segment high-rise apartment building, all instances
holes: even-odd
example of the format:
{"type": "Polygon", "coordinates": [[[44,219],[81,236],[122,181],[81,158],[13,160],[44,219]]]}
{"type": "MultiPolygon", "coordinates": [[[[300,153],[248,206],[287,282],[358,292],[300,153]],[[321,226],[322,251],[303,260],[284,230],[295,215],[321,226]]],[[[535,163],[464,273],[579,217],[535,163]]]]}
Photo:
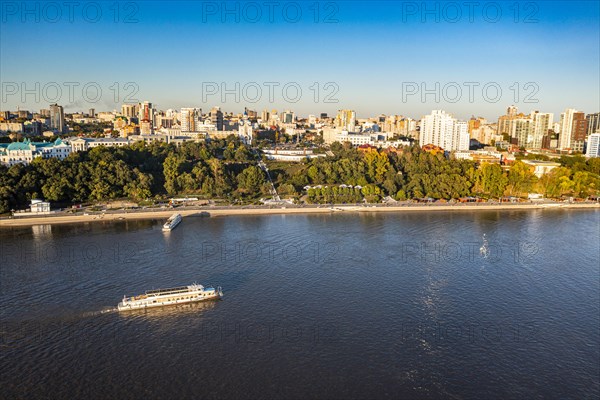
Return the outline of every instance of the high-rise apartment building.
{"type": "Polygon", "coordinates": [[[421,146],[432,144],[440,147],[447,151],[460,150],[469,150],[469,142],[468,123],[463,121],[458,121],[451,115],[441,110],[435,110],[430,114],[425,116],[421,119],[420,130],[420,135],[419,142],[421,146]]]}
{"type": "Polygon", "coordinates": [[[587,139],[587,143],[586,156],[589,157],[600,157],[600,133],[594,133],[590,135],[589,135],[587,139]]]}
{"type": "Polygon", "coordinates": [[[349,132],[354,132],[356,128],[356,114],[354,110],[339,110],[337,115],[335,119],[335,126],[340,129],[345,130],[349,132]]]}
{"type": "Polygon", "coordinates": [[[524,114],[518,114],[518,110],[516,106],[512,105],[507,108],[507,111],[505,115],[499,117],[497,127],[497,134],[502,135],[510,134],[509,129],[510,131],[511,121],[518,117],[524,114]]]}
{"type": "Polygon", "coordinates": [[[479,129],[481,126],[482,125],[480,119],[473,116],[472,116],[470,120],[468,122],[468,128],[469,134],[472,134],[475,129],[479,129]]]}
{"type": "Polygon", "coordinates": [[[50,127],[60,133],[64,133],[65,129],[64,111],[63,107],[53,103],[50,107],[50,127]]]}
{"type": "Polygon", "coordinates": [[[559,149],[565,151],[583,152],[584,145],[587,132],[587,121],[584,113],[573,109],[566,109],[565,112],[561,113],[559,143],[559,149]]]}
{"type": "Polygon", "coordinates": [[[600,112],[596,112],[598,113],[589,114],[586,116],[587,124],[587,135],[590,135],[597,132],[600,132],[600,112]]]}
{"type": "Polygon", "coordinates": [[[196,132],[199,130],[201,122],[201,116],[202,114],[201,109],[195,108],[181,108],[180,117],[181,132],[196,132]]]}
{"type": "Polygon", "coordinates": [[[587,122],[584,112],[578,112],[573,115],[573,123],[571,135],[572,135],[572,151],[579,152],[583,153],[584,149],[585,142],[587,134],[587,122]]]}
{"type": "Polygon", "coordinates": [[[281,122],[284,124],[291,124],[295,122],[295,116],[294,112],[287,110],[283,112],[281,118],[281,122]]]}
{"type": "Polygon", "coordinates": [[[154,117],[154,109],[152,103],[147,101],[145,101],[139,105],[139,119],[141,120],[148,121],[152,121],[154,117]]]}
{"type": "Polygon", "coordinates": [[[561,113],[560,122],[559,150],[566,150],[571,149],[571,134],[573,122],[573,114],[578,111],[574,109],[566,109],[565,112],[561,113]]]}
{"type": "Polygon", "coordinates": [[[525,147],[532,149],[541,149],[544,136],[548,135],[548,131],[552,129],[553,121],[553,113],[541,113],[538,111],[534,111],[529,115],[532,121],[531,134],[531,141],[529,141],[525,147]]]}
{"type": "Polygon", "coordinates": [[[140,134],[144,135],[154,134],[154,120],[155,118],[153,104],[147,101],[143,101],[145,102],[138,104],[138,118],[140,129],[140,134]]]}
{"type": "Polygon", "coordinates": [[[263,123],[267,123],[268,122],[270,117],[270,112],[269,114],[268,110],[263,110],[261,113],[261,119],[263,123]]]}
{"type": "Polygon", "coordinates": [[[521,115],[516,117],[509,120],[509,124],[508,133],[510,137],[512,144],[515,144],[521,147],[531,148],[533,141],[533,125],[532,120],[529,116],[525,116],[521,115]]]}
{"type": "Polygon", "coordinates": [[[123,104],[121,108],[121,114],[130,120],[132,118],[136,118],[138,113],[138,105],[136,104],[123,104]]]}
{"type": "Polygon", "coordinates": [[[222,110],[221,112],[220,107],[213,107],[210,113],[210,117],[211,123],[215,126],[218,131],[222,131],[224,126],[223,115],[222,110]]]}

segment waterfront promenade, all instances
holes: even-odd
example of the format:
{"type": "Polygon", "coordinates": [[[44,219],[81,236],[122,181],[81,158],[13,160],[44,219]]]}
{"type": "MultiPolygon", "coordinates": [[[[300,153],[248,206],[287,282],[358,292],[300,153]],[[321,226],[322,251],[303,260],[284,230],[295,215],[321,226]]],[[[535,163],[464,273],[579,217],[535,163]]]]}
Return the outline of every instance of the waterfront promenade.
{"type": "Polygon", "coordinates": [[[66,212],[60,212],[49,215],[18,217],[5,217],[0,219],[0,227],[24,226],[71,223],[152,219],[166,219],[176,212],[185,217],[216,217],[250,215],[294,214],[366,213],[375,212],[379,213],[404,212],[467,212],[517,210],[600,209],[600,202],[587,202],[583,203],[474,203],[440,204],[406,203],[391,205],[376,204],[362,205],[294,205],[290,204],[279,206],[272,205],[266,206],[225,206],[181,207],[164,209],[112,210],[70,214],[66,212]]]}

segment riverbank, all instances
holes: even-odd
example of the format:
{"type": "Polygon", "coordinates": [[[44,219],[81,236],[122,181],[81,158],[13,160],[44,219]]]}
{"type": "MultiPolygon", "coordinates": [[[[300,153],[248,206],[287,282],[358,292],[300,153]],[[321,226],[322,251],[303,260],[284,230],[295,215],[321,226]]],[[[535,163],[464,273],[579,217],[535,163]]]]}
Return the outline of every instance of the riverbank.
{"type": "Polygon", "coordinates": [[[249,207],[211,207],[187,209],[181,208],[165,210],[113,211],[108,211],[104,213],[78,214],[68,215],[62,214],[0,219],[0,227],[11,227],[56,224],[81,223],[147,219],[166,219],[176,212],[185,217],[218,217],[248,215],[301,214],[361,213],[370,212],[382,213],[397,212],[415,212],[482,211],[528,210],[585,209],[600,209],[600,203],[528,203],[496,204],[480,203],[478,204],[444,204],[440,205],[432,204],[410,204],[387,206],[380,205],[362,206],[349,206],[345,205],[327,206],[305,206],[267,207],[263,206],[249,207]]]}

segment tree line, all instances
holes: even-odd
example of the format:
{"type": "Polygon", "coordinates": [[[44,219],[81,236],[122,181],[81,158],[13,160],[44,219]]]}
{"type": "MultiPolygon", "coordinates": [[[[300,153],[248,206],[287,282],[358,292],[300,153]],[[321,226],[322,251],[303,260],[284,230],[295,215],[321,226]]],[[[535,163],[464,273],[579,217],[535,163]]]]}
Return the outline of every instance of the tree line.
{"type": "Polygon", "coordinates": [[[31,199],[41,198],[59,205],[64,205],[127,198],[137,201],[160,199],[182,193],[224,198],[255,196],[266,190],[264,173],[255,165],[255,157],[248,147],[232,136],[227,139],[210,141],[206,143],[186,143],[179,147],[171,144],[157,143],[146,145],[141,142],[125,147],[109,147],[99,146],[87,151],[71,153],[65,160],[36,158],[28,165],[17,164],[10,167],[0,166],[0,213],[27,208],[31,199]]]}
{"type": "Polygon", "coordinates": [[[356,200],[379,201],[384,195],[399,200],[430,198],[448,200],[471,196],[487,198],[499,198],[505,196],[524,196],[531,192],[540,193],[547,197],[555,198],[567,195],[583,198],[600,193],[600,158],[585,159],[581,156],[562,156],[558,161],[561,165],[538,179],[529,165],[517,160],[508,168],[492,163],[479,164],[473,161],[448,158],[441,154],[434,154],[421,150],[418,146],[408,147],[399,152],[369,151],[364,154],[348,145],[334,143],[330,148],[335,156],[315,159],[302,165],[274,164],[271,168],[278,190],[284,194],[300,196],[304,187],[309,186],[306,201],[318,203],[356,202],[356,200]],[[353,186],[348,188],[339,185],[353,186]]]}
{"type": "MultiPolygon", "coordinates": [[[[179,195],[194,195],[206,198],[220,198],[232,202],[239,199],[254,200],[269,194],[270,187],[264,173],[256,164],[256,154],[233,134],[230,138],[202,143],[186,143],[178,147],[172,144],[158,143],[147,145],[140,143],[118,148],[99,146],[88,151],[72,153],[65,160],[36,158],[28,165],[18,164],[10,167],[0,166],[0,213],[26,208],[32,198],[41,198],[59,205],[64,205],[127,198],[137,201],[159,199],[179,195]]],[[[450,200],[468,196],[495,198],[506,196],[523,196],[530,192],[540,193],[548,197],[598,195],[600,188],[600,158],[586,159],[580,156],[563,156],[558,160],[561,165],[538,179],[523,161],[515,161],[508,170],[497,164],[478,164],[471,161],[448,158],[441,154],[431,154],[416,146],[404,148],[397,152],[371,150],[363,153],[347,144],[333,143],[330,149],[333,156],[318,158],[299,163],[268,162],[272,178],[280,195],[311,203],[354,203],[362,201],[378,202],[386,195],[398,200],[429,198],[450,200]]]]}

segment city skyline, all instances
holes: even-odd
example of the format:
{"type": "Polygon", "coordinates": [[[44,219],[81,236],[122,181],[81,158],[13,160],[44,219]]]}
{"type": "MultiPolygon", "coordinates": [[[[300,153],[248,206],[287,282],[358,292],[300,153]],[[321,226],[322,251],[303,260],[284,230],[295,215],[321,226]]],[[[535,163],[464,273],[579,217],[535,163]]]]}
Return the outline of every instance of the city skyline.
{"type": "MultiPolygon", "coordinates": [[[[125,116],[139,116],[137,115],[127,115],[123,108],[136,107],[148,102],[153,105],[153,111],[164,113],[168,111],[181,112],[194,110],[198,117],[202,115],[206,116],[210,115],[211,109],[218,108],[226,114],[243,115],[246,110],[258,113],[258,117],[264,111],[270,112],[275,111],[279,113],[292,112],[296,118],[307,119],[311,116],[318,117],[322,114],[327,114],[327,118],[335,118],[338,112],[346,110],[354,112],[356,120],[365,120],[372,119],[382,116],[396,116],[419,120],[434,111],[440,110],[461,121],[467,121],[472,118],[484,118],[492,123],[497,122],[498,118],[506,114],[507,108],[516,107],[519,113],[527,117],[536,114],[551,114],[558,117],[567,110],[574,110],[586,115],[599,114],[599,110],[583,110],[576,107],[567,106],[556,113],[537,108],[521,108],[514,104],[506,105],[499,107],[497,113],[486,116],[473,112],[464,116],[456,114],[452,108],[444,107],[431,108],[420,115],[411,115],[400,112],[367,114],[361,113],[358,109],[350,107],[339,107],[330,112],[321,112],[314,110],[307,113],[298,113],[291,107],[254,108],[247,105],[234,109],[229,109],[220,104],[197,106],[189,105],[181,107],[162,107],[149,99],[134,103],[122,103],[113,108],[107,109],[75,107],[69,110],[66,105],[57,104],[65,110],[65,114],[87,114],[91,109],[96,113],[114,113],[125,116]]],[[[36,109],[28,109],[23,107],[5,108],[0,109],[0,112],[28,112],[32,114],[40,113],[51,108],[52,104],[45,104],[36,109]]],[[[560,123],[557,119],[553,123],[560,123]]]]}
{"type": "Polygon", "coordinates": [[[235,109],[293,109],[299,114],[331,113],[343,108],[356,109],[358,118],[381,114],[402,114],[417,118],[435,109],[446,109],[462,120],[472,115],[495,118],[507,104],[515,104],[522,110],[537,110],[559,114],[568,107],[595,113],[600,109],[599,80],[599,9],[595,2],[576,2],[566,5],[554,2],[483,2],[480,9],[449,10],[438,2],[376,2],[365,6],[356,2],[324,2],[311,9],[303,3],[283,2],[280,10],[273,10],[271,23],[267,9],[260,10],[262,17],[255,23],[243,2],[177,2],[164,5],[155,2],[121,3],[116,11],[107,3],[99,3],[101,18],[93,23],[90,13],[74,12],[70,23],[67,10],[61,10],[61,18],[54,23],[49,9],[16,3],[17,10],[3,5],[0,43],[5,57],[1,57],[2,90],[1,109],[44,109],[44,103],[62,103],[66,112],[91,108],[114,110],[129,97],[141,102],[149,98],[161,109],[189,107],[235,109]],[[51,36],[54,46],[33,46],[51,36]],[[87,102],[99,87],[102,93],[96,102],[87,102]],[[55,82],[63,92],[57,100],[55,82]],[[298,8],[301,18],[291,14],[298,8]],[[494,19],[493,9],[501,13],[494,19]]]}

